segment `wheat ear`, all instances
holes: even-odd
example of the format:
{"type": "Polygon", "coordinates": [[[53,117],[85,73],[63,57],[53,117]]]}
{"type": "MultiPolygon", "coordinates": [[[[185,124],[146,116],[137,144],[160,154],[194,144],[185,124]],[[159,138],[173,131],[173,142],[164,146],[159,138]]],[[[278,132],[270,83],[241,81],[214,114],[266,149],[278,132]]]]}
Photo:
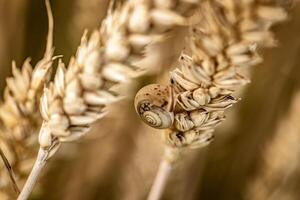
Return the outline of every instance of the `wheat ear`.
{"type": "Polygon", "coordinates": [[[121,6],[112,4],[107,16],[99,30],[95,30],[89,38],[84,34],[81,44],[78,49],[76,56],[72,58],[67,69],[62,62],[60,62],[55,76],[54,82],[44,89],[44,93],[41,102],[41,113],[44,121],[39,134],[40,152],[32,171],[18,199],[20,200],[27,199],[31,192],[41,170],[48,158],[54,154],[62,142],[68,142],[79,139],[83,135],[89,130],[91,124],[105,115],[105,106],[120,99],[119,95],[111,90],[113,86],[127,82],[132,78],[140,74],[139,70],[131,64],[132,61],[142,58],[145,47],[151,43],[161,41],[166,33],[172,28],[179,25],[185,25],[189,22],[185,16],[193,9],[193,5],[198,5],[199,1],[194,1],[180,0],[181,6],[179,7],[175,0],[167,1],[131,0],[121,6]],[[178,9],[185,5],[182,10],[178,9]]]}
{"type": "MultiPolygon", "coordinates": [[[[225,119],[224,111],[239,100],[231,95],[239,87],[244,85],[250,81],[238,72],[240,67],[252,66],[258,63],[262,60],[257,53],[257,49],[261,47],[272,47],[275,43],[270,28],[274,23],[285,20],[287,16],[285,12],[282,8],[276,6],[270,2],[266,3],[262,1],[247,0],[238,2],[231,0],[223,1],[208,1],[203,3],[201,7],[201,13],[203,13],[200,24],[191,29],[192,38],[190,42],[191,56],[186,54],[182,54],[179,60],[181,66],[170,73],[170,85],[165,86],[157,84],[149,85],[141,89],[136,95],[135,104],[136,110],[144,122],[155,128],[166,129],[163,135],[164,141],[166,148],[171,148],[179,150],[186,148],[199,148],[207,145],[213,140],[213,131],[217,125],[225,119]]],[[[154,183],[149,196],[149,200],[155,200],[160,199],[163,189],[156,186],[160,181],[154,183]]],[[[158,172],[158,176],[155,180],[160,180],[166,173],[171,174],[167,169],[172,167],[173,159],[167,168],[159,168],[166,172],[158,172]]],[[[174,151],[177,158],[180,151],[174,151]]],[[[163,158],[162,163],[166,162],[163,158]]]]}
{"type": "MultiPolygon", "coordinates": [[[[48,81],[53,59],[53,18],[48,4],[48,15],[49,23],[46,49],[43,57],[35,66],[34,70],[30,63],[30,59],[26,59],[21,70],[17,69],[16,65],[13,61],[13,77],[7,78],[7,86],[4,93],[4,100],[0,106],[1,131],[0,140],[0,146],[8,160],[15,173],[16,178],[18,182],[22,181],[29,171],[33,164],[34,155],[36,151],[37,136],[36,132],[40,122],[40,116],[38,110],[39,99],[42,93],[43,85],[48,81]]],[[[6,199],[12,195],[8,187],[9,183],[9,179],[5,172],[1,167],[0,172],[1,179],[0,188],[0,195],[1,199],[6,199]]]]}

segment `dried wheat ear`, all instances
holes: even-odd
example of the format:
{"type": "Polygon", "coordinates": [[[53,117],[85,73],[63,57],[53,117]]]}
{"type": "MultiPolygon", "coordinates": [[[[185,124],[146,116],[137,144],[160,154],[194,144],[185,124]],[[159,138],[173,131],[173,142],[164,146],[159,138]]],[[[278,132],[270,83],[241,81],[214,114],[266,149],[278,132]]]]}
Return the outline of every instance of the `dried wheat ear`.
{"type": "Polygon", "coordinates": [[[107,16],[99,30],[94,30],[90,37],[85,33],[78,48],[76,56],[71,59],[67,68],[60,60],[55,76],[54,81],[45,87],[40,105],[40,109],[43,120],[39,135],[40,150],[32,172],[21,193],[18,199],[27,199],[37,178],[35,168],[39,169],[43,167],[47,159],[54,154],[62,142],[68,142],[76,140],[86,133],[89,129],[91,124],[105,115],[105,107],[109,104],[114,102],[120,99],[119,95],[111,90],[113,86],[126,83],[132,78],[141,74],[142,70],[131,64],[135,60],[142,58],[146,46],[152,43],[161,42],[169,31],[176,26],[188,25],[189,21],[188,18],[192,11],[199,5],[199,1],[182,0],[178,1],[172,0],[166,1],[136,0],[132,0],[120,5],[115,5],[112,3],[107,16]]]}
{"type": "Polygon", "coordinates": [[[123,6],[117,6],[114,10],[110,10],[100,29],[93,32],[90,37],[84,34],[76,55],[70,62],[67,69],[62,62],[60,62],[53,82],[44,90],[44,94],[41,101],[41,112],[44,120],[39,139],[41,147],[45,149],[52,150],[53,145],[76,140],[87,132],[93,122],[104,116],[106,104],[107,105],[120,99],[119,95],[110,89],[116,85],[126,83],[136,76],[140,75],[142,71],[137,67],[132,65],[132,62],[142,58],[145,47],[154,42],[160,42],[172,27],[180,25],[185,25],[189,22],[185,16],[193,10],[193,5],[197,5],[198,1],[144,1],[134,0],[126,2],[123,6]]]}
{"type": "MultiPolygon", "coordinates": [[[[145,47],[150,43],[162,41],[165,33],[173,27],[179,25],[187,25],[187,17],[199,2],[197,1],[158,1],[137,1],[133,0],[116,9],[113,13],[109,13],[100,31],[95,31],[89,39],[84,35],[76,57],[70,61],[70,66],[67,71],[60,61],[55,80],[44,93],[41,109],[45,121],[39,138],[43,147],[49,140],[49,130],[51,134],[51,140],[56,141],[58,134],[61,141],[75,139],[87,130],[90,123],[102,116],[102,109],[106,104],[117,100],[116,95],[111,92],[107,91],[113,84],[127,81],[131,77],[136,75],[136,68],[129,65],[129,58],[140,58],[145,47]]],[[[3,134],[0,141],[1,146],[13,167],[17,178],[25,176],[33,164],[33,156],[35,152],[36,140],[36,134],[34,134],[41,123],[40,116],[37,111],[42,86],[47,82],[52,61],[53,50],[52,45],[52,33],[53,23],[51,14],[47,49],[44,57],[33,69],[28,58],[24,63],[20,71],[13,63],[13,77],[7,79],[7,87],[4,94],[4,101],[0,107],[0,115],[3,134]]],[[[1,188],[5,188],[3,195],[5,194],[9,181],[8,176],[3,168],[1,168],[1,188]]]]}
{"type": "Polygon", "coordinates": [[[270,1],[263,1],[245,0],[241,1],[229,0],[205,1],[201,7],[201,22],[197,25],[191,28],[191,38],[189,44],[191,51],[191,55],[182,54],[179,60],[180,66],[170,73],[170,84],[166,86],[157,84],[149,85],[141,89],[136,95],[135,104],[136,110],[144,122],[153,127],[166,130],[163,136],[166,145],[176,149],[186,147],[195,148],[205,146],[211,142],[213,138],[213,131],[217,125],[225,119],[224,111],[238,101],[232,94],[239,87],[249,83],[248,79],[239,73],[240,67],[247,67],[255,65],[261,62],[262,58],[258,55],[258,49],[262,47],[273,47],[276,43],[269,28],[274,24],[282,21],[287,18],[286,12],[281,8],[270,1]]]}
{"type": "MultiPolygon", "coordinates": [[[[38,103],[41,96],[44,84],[50,79],[50,73],[53,60],[53,51],[54,49],[52,44],[53,32],[53,19],[51,11],[48,8],[49,28],[46,49],[43,58],[35,65],[34,70],[30,62],[30,59],[26,59],[21,69],[17,69],[15,62],[13,62],[12,69],[12,77],[7,78],[7,85],[4,92],[4,100],[0,106],[0,117],[1,121],[0,128],[0,147],[14,171],[15,177],[18,184],[24,183],[28,174],[33,166],[35,156],[38,149],[37,140],[38,142],[37,131],[41,122],[41,117],[38,111],[39,108],[38,103]]],[[[11,187],[11,180],[4,166],[1,164],[0,171],[0,199],[10,199],[15,195],[11,187]]]]}

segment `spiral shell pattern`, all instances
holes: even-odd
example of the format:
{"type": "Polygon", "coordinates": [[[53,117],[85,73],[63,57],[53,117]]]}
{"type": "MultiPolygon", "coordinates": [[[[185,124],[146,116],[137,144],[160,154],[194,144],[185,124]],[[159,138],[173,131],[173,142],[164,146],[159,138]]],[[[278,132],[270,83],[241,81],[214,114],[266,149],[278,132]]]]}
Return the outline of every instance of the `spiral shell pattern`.
{"type": "Polygon", "coordinates": [[[164,129],[169,128],[173,125],[174,119],[174,115],[171,111],[172,107],[172,95],[169,87],[157,84],[153,84],[145,87],[140,90],[137,94],[135,100],[135,107],[136,111],[142,120],[148,125],[154,128],[160,129],[164,129]]]}
{"type": "Polygon", "coordinates": [[[140,107],[139,112],[140,116],[145,123],[152,127],[159,129],[163,129],[168,128],[173,125],[174,117],[172,113],[165,110],[156,106],[152,105],[148,102],[142,102],[139,107],[140,107]]]}

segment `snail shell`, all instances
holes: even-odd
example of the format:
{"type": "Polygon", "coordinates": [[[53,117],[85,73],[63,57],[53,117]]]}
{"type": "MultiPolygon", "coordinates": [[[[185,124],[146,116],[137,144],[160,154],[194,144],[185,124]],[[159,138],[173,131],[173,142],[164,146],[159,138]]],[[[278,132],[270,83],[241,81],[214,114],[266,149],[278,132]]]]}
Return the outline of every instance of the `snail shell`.
{"type": "Polygon", "coordinates": [[[173,96],[171,90],[169,86],[164,86],[157,84],[151,84],[140,89],[135,98],[135,107],[136,111],[143,121],[148,125],[154,128],[160,129],[164,129],[169,128],[173,125],[174,119],[174,115],[171,111],[173,106],[173,96]]]}

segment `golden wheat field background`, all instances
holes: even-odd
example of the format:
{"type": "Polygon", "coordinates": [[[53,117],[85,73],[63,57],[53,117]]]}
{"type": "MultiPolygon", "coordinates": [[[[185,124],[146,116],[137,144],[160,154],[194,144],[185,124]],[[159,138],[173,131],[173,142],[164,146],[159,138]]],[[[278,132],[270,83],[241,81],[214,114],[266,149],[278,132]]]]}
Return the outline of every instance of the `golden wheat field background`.
{"type": "Polygon", "coordinates": [[[179,0],[63,0],[0,0],[0,147],[3,154],[0,164],[0,200],[27,199],[18,193],[22,190],[39,152],[42,170],[28,198],[34,200],[159,200],[298,200],[300,195],[300,102],[300,6],[297,0],[179,0]],[[51,18],[50,3],[53,15],[54,29],[51,38],[51,18]],[[13,170],[7,170],[6,159],[13,170]],[[160,165],[162,175],[156,176],[160,165]],[[153,83],[160,84],[155,86],[143,87],[153,83]],[[161,116],[162,123],[155,122],[161,116]],[[146,114],[153,110],[154,114],[146,114]]]}

